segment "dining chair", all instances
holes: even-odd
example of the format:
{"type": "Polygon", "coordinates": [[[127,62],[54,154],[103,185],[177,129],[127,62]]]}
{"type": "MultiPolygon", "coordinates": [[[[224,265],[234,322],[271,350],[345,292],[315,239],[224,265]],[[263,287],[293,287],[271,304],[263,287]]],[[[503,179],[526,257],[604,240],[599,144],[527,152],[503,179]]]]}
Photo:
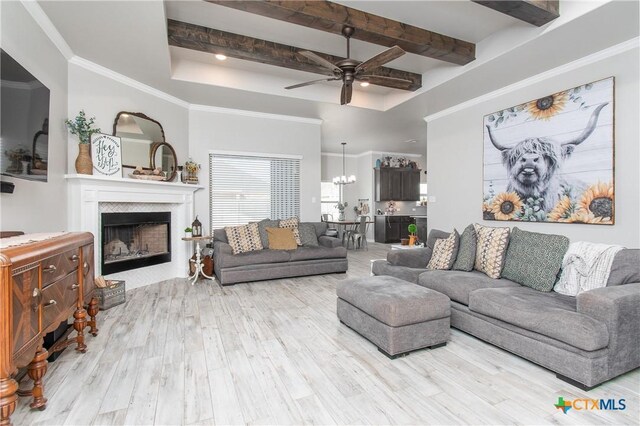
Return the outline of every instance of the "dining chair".
{"type": "Polygon", "coordinates": [[[349,242],[352,241],[353,243],[353,248],[362,248],[366,247],[368,251],[368,245],[366,237],[367,232],[370,219],[370,217],[363,215],[359,217],[359,222],[354,229],[347,231],[347,250],[349,247],[349,242]]]}

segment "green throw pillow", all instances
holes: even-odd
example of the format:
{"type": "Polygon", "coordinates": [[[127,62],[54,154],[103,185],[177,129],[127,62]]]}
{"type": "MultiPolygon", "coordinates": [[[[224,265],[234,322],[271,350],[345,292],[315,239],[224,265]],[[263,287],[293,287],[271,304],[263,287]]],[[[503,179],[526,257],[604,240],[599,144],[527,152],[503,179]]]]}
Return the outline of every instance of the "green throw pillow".
{"type": "Polygon", "coordinates": [[[457,257],[452,268],[454,270],[467,271],[472,271],[475,263],[477,239],[474,226],[471,223],[463,232],[460,237],[459,247],[457,257]]]}
{"type": "Polygon", "coordinates": [[[550,292],[553,288],[555,282],[562,265],[563,258],[569,246],[569,239],[564,236],[523,231],[514,226],[511,236],[506,256],[505,265],[502,273],[502,277],[542,292],[550,292]]]}

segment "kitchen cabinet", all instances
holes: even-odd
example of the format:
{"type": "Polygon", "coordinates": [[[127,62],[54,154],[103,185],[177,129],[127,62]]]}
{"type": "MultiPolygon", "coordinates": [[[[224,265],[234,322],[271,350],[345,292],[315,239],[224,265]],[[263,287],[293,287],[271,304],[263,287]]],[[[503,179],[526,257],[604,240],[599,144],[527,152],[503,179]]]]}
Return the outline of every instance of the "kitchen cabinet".
{"type": "Polygon", "coordinates": [[[377,215],[375,218],[375,241],[381,243],[398,243],[403,238],[408,238],[409,234],[408,229],[408,225],[415,222],[414,218],[407,216],[377,215]]]}
{"type": "Polygon", "coordinates": [[[409,168],[375,168],[375,177],[376,201],[387,201],[391,200],[398,201],[418,201],[420,198],[420,170],[409,168]]]}

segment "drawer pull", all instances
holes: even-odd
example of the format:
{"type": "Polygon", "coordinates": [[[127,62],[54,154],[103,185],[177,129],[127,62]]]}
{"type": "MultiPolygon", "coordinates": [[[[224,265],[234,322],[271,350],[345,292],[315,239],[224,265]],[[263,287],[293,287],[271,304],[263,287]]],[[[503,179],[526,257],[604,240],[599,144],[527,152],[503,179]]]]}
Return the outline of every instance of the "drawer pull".
{"type": "Polygon", "coordinates": [[[52,273],[56,271],[57,269],[58,268],[54,265],[49,265],[48,267],[44,268],[44,272],[47,272],[52,273]]]}
{"type": "Polygon", "coordinates": [[[44,308],[55,305],[57,304],[56,300],[52,299],[50,300],[42,306],[44,307],[44,308]]]}
{"type": "Polygon", "coordinates": [[[75,254],[71,256],[70,260],[74,262],[77,262],[79,260],[79,256],[75,254]]]}
{"type": "Polygon", "coordinates": [[[75,290],[79,288],[79,284],[76,283],[74,284],[70,287],[71,290],[75,290]]]}
{"type": "Polygon", "coordinates": [[[34,299],[31,306],[33,311],[37,311],[39,306],[41,303],[42,295],[41,291],[37,288],[34,288],[32,294],[32,298],[34,299]]]}

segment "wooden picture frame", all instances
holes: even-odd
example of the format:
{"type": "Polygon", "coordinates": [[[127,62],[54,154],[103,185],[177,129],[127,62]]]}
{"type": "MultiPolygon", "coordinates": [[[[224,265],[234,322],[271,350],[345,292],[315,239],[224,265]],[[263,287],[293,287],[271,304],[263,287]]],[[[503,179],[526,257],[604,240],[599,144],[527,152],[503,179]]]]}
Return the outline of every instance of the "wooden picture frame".
{"type": "Polygon", "coordinates": [[[613,225],[615,220],[615,199],[614,76],[575,87],[486,115],[483,121],[484,148],[483,163],[483,200],[482,211],[484,220],[613,225]]]}
{"type": "Polygon", "coordinates": [[[95,174],[112,178],[122,178],[121,137],[98,133],[91,134],[91,155],[95,174]]]}

